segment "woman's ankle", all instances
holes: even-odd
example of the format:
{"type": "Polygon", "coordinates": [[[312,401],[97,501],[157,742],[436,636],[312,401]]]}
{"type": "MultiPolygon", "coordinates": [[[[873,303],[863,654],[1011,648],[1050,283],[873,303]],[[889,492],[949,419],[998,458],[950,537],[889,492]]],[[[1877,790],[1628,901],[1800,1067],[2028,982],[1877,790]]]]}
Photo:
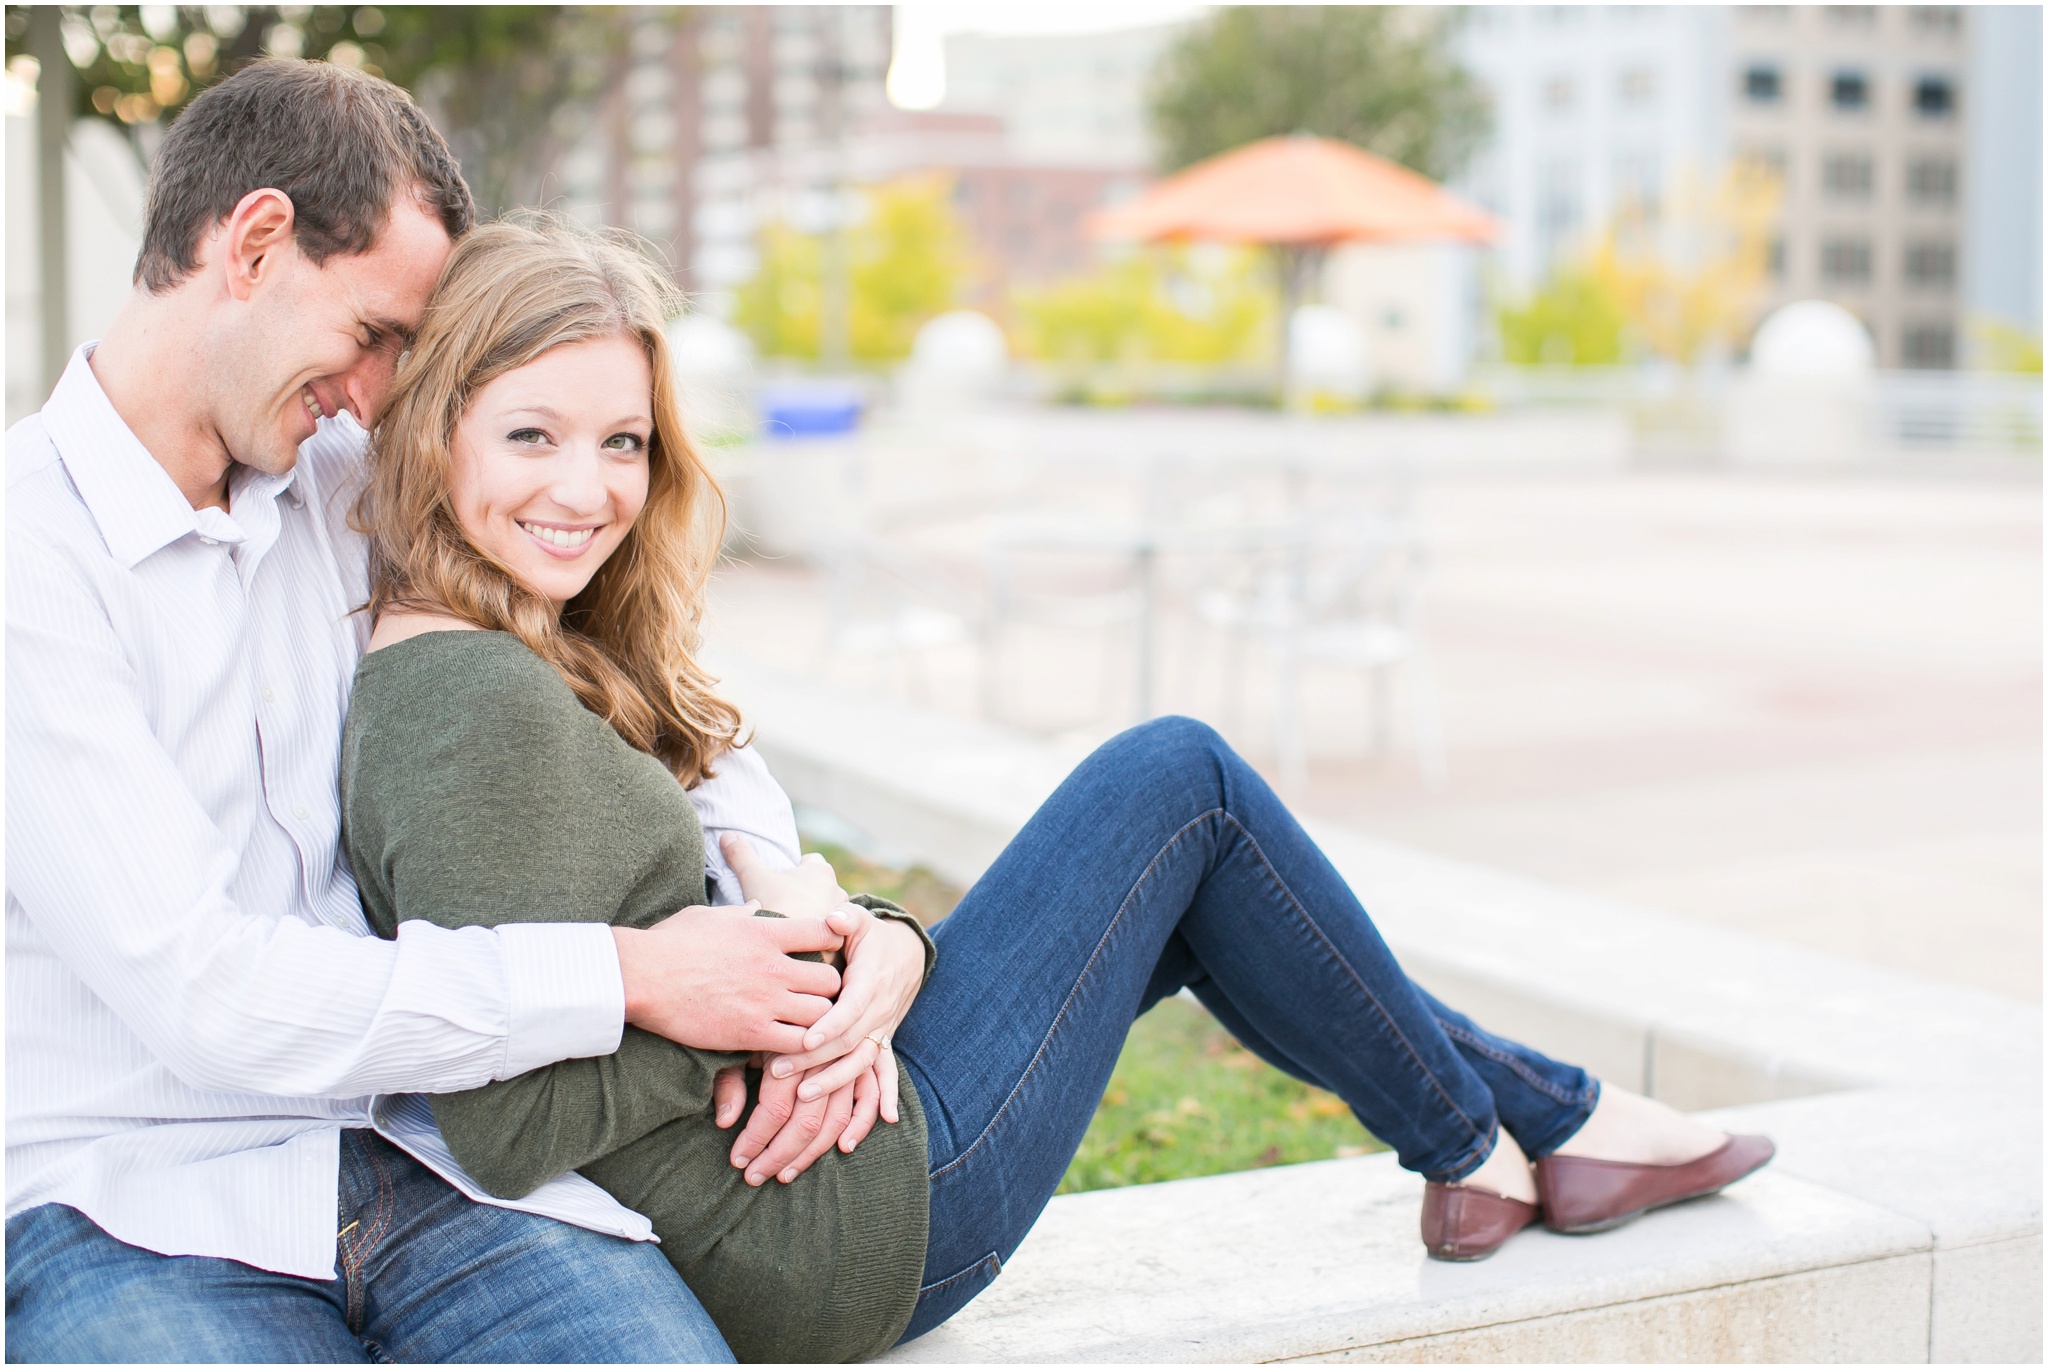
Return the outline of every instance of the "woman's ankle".
{"type": "Polygon", "coordinates": [[[1479,1168],[1457,1182],[1461,1186],[1475,1188],[1533,1205],[1537,1200],[1533,1171],[1525,1154],[1510,1134],[1503,1129],[1497,1132],[1496,1143],[1492,1152],[1479,1168]]]}

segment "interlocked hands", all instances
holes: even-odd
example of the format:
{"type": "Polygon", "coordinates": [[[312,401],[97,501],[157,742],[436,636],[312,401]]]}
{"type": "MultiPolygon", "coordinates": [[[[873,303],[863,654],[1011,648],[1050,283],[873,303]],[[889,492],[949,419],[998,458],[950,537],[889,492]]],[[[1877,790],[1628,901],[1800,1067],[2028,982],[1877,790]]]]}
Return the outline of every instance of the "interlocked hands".
{"type": "MultiPolygon", "coordinates": [[[[747,898],[792,919],[822,916],[826,927],[843,940],[844,957],[835,1001],[782,1053],[757,1052],[753,1063],[763,1070],[758,1103],[730,1152],[733,1164],[746,1170],[746,1182],[757,1186],[772,1176],[788,1184],[833,1146],[850,1154],[871,1131],[877,1119],[893,1124],[899,1120],[898,1074],[890,1043],[922,984],[924,948],[912,931],[850,902],[828,863],[813,853],[788,872],[770,869],[742,836],[726,834],[720,845],[747,898]]],[[[746,1079],[742,1066],[720,1072],[714,1087],[714,1120],[719,1127],[733,1126],[746,1106],[746,1079]]]]}

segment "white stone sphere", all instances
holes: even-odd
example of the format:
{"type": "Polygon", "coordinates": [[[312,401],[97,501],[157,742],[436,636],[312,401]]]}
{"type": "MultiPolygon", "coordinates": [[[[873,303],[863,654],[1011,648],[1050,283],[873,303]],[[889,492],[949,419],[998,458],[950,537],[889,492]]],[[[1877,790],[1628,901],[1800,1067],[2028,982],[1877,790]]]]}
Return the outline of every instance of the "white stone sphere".
{"type": "Polygon", "coordinates": [[[1862,323],[1850,311],[1830,302],[1811,300],[1792,303],[1774,312],[1758,329],[1750,347],[1751,368],[1756,375],[1777,378],[1851,380],[1866,377],[1873,368],[1875,357],[1873,341],[1862,323]]]}
{"type": "Polygon", "coordinates": [[[667,329],[672,361],[678,375],[686,379],[711,381],[742,379],[752,370],[753,348],[747,336],[726,322],[707,314],[687,314],[672,321],[667,329]]]}
{"type": "Polygon", "coordinates": [[[1289,380],[1294,388],[1356,397],[1363,395],[1370,385],[1370,354],[1366,333],[1358,321],[1344,310],[1329,305],[1307,305],[1296,309],[1289,322],[1289,380]]]}
{"type": "Polygon", "coordinates": [[[963,380],[987,380],[1000,376],[1008,363],[1007,344],[1000,326],[987,316],[974,310],[960,309],[941,314],[927,321],[917,332],[913,345],[911,364],[925,376],[956,378],[963,380]]]}

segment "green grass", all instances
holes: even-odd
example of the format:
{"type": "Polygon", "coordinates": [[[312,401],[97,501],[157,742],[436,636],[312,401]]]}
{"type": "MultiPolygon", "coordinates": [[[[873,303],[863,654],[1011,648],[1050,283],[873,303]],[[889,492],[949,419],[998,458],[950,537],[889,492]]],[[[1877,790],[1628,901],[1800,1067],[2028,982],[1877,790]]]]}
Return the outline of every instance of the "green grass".
{"type": "Polygon", "coordinates": [[[1161,1003],[1134,1024],[1104,1096],[1058,1191],[1077,1192],[1324,1159],[1382,1149],[1337,1097],[1284,1075],[1246,1050],[1198,1004],[1174,997],[1161,1003]]]}
{"type": "MultiPolygon", "coordinates": [[[[1199,1005],[1176,997],[1160,1003],[1133,1025],[1103,1098],[1058,1191],[1079,1192],[1324,1159],[1382,1149],[1335,1096],[1292,1079],[1248,1052],[1199,1005]]],[[[901,904],[928,926],[952,910],[963,892],[922,866],[902,870],[870,861],[842,847],[805,838],[805,848],[826,855],[847,890],[875,894],[901,904]]]]}

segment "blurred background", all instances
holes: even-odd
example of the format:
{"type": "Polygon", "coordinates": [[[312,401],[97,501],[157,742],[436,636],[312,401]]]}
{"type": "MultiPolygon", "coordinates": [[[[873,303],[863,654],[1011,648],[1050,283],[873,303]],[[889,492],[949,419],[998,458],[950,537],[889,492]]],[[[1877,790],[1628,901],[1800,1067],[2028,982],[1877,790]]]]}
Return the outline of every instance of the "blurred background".
{"type": "Polygon", "coordinates": [[[103,329],[129,287],[149,156],[185,101],[257,53],[312,57],[378,72],[412,90],[448,137],[487,209],[533,206],[642,233],[692,302],[673,330],[691,412],[727,486],[735,521],[710,627],[714,651],[868,695],[1029,732],[1072,758],[1142,716],[1187,711],[1215,723],[1305,811],[1388,838],[1804,945],[2038,1002],[2041,982],[2041,9],[1970,6],[1211,7],[1151,0],[1086,4],[629,7],[43,6],[6,9],[7,418],[34,411],[72,346],[103,329]]]}

